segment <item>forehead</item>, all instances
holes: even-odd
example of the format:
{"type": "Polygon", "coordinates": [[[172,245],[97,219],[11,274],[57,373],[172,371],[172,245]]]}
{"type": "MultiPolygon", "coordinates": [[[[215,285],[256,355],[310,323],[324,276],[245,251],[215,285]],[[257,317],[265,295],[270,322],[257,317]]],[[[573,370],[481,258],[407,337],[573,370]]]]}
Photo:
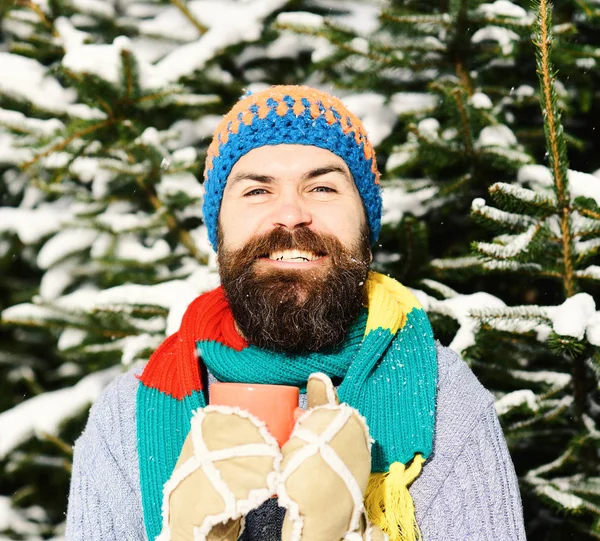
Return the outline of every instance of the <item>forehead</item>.
{"type": "Polygon", "coordinates": [[[351,177],[349,169],[344,160],[329,150],[309,145],[293,145],[282,144],[278,145],[269,145],[253,149],[239,159],[233,167],[228,178],[240,172],[257,173],[278,178],[302,173],[320,166],[331,165],[336,165],[342,168],[351,177]]]}

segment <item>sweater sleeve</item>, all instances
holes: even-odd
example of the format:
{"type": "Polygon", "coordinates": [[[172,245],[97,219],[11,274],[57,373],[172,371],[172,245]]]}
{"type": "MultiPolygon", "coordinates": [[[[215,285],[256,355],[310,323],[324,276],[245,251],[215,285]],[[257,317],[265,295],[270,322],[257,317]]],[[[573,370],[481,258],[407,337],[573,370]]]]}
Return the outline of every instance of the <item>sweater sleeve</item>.
{"type": "Polygon", "coordinates": [[[494,409],[493,397],[481,384],[460,357],[446,348],[440,348],[438,355],[440,374],[437,423],[433,456],[430,464],[425,464],[421,479],[417,479],[411,490],[416,504],[418,521],[425,541],[525,541],[523,515],[517,479],[501,427],[494,409]]]}
{"type": "Polygon", "coordinates": [[[472,540],[477,541],[525,541],[525,536],[521,503],[517,480],[500,425],[492,405],[484,413],[465,442],[465,445],[429,506],[421,522],[424,541],[472,540]]]}
{"type": "Polygon", "coordinates": [[[146,541],[138,484],[139,480],[135,428],[135,400],[137,381],[131,371],[118,378],[108,386],[91,409],[86,428],[74,445],[73,469],[68,504],[66,534],[66,541],[146,541]]]}

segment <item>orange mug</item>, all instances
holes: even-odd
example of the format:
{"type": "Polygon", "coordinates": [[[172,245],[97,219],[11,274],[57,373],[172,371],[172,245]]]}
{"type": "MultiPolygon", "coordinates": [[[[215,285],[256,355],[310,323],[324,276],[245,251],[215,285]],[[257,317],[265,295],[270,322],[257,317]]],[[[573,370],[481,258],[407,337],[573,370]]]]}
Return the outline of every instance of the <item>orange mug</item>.
{"type": "Polygon", "coordinates": [[[225,383],[217,382],[210,385],[209,394],[209,401],[211,405],[219,405],[237,407],[247,411],[263,421],[269,431],[275,438],[280,446],[287,442],[297,419],[305,411],[298,407],[299,401],[299,388],[291,386],[241,383],[225,383]]]}

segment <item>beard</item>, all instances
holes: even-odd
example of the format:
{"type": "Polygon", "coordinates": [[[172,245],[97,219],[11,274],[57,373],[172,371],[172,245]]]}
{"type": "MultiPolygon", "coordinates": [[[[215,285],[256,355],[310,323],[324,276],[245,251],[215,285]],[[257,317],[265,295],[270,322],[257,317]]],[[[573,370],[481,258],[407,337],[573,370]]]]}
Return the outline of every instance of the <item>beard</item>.
{"type": "Polygon", "coordinates": [[[219,231],[219,245],[217,254],[221,281],[238,328],[249,343],[261,348],[292,354],[330,350],[342,343],[350,326],[358,315],[363,305],[363,290],[368,274],[371,256],[368,230],[365,224],[354,246],[346,249],[334,235],[316,233],[309,228],[303,227],[292,231],[279,227],[262,236],[251,239],[245,246],[236,250],[227,250],[224,245],[222,231],[219,231]],[[259,261],[277,250],[303,250],[327,258],[320,266],[304,269],[269,268],[269,263],[259,261]]]}

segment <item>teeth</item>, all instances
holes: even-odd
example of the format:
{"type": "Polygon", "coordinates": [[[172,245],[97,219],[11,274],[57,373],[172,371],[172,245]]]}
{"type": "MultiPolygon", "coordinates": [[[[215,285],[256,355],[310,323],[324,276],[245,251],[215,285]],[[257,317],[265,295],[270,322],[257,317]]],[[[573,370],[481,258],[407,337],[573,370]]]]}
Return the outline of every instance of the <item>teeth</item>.
{"type": "Polygon", "coordinates": [[[269,255],[269,259],[273,260],[282,261],[311,261],[315,260],[319,257],[311,252],[299,250],[287,250],[283,251],[277,251],[273,252],[269,255]]]}

